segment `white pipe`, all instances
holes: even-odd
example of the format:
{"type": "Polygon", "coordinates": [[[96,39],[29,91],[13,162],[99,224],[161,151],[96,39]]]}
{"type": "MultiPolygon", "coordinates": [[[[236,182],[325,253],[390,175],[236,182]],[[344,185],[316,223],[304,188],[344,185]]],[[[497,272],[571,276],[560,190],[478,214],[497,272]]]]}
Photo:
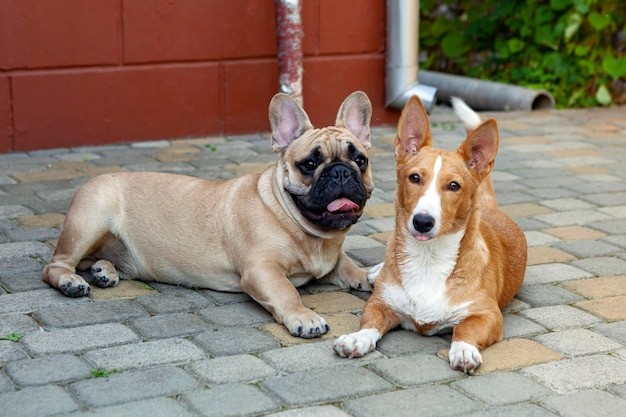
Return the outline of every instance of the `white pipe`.
{"type": "Polygon", "coordinates": [[[387,0],[386,5],[387,16],[386,21],[387,32],[386,53],[386,75],[385,79],[386,97],[386,107],[402,109],[411,96],[418,95],[427,111],[431,109],[435,103],[437,94],[436,88],[424,85],[418,83],[419,15],[419,0],[387,0]]]}

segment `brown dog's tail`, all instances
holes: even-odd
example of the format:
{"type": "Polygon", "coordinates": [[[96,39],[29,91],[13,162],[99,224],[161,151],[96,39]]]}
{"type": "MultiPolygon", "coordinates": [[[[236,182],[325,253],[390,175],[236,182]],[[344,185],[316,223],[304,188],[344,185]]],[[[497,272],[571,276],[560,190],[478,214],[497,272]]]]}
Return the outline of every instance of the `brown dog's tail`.
{"type": "MultiPolygon", "coordinates": [[[[461,99],[456,97],[451,97],[451,103],[455,113],[461,120],[468,134],[482,124],[482,121],[479,115],[472,109],[461,99]]],[[[484,178],[479,187],[479,191],[483,205],[487,207],[491,207],[495,208],[497,204],[491,174],[489,174],[484,178]]]]}

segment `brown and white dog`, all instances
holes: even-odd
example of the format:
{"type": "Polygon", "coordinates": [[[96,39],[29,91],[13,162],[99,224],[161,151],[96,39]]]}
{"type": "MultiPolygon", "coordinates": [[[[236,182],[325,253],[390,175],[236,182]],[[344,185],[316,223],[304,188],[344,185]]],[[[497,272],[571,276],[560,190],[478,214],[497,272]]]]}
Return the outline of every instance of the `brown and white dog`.
{"type": "Polygon", "coordinates": [[[209,181],[193,177],[161,173],[114,173],[93,178],[78,190],[68,211],[54,255],[43,271],[43,280],[70,297],[89,295],[90,286],[75,270],[91,268],[92,283],[100,287],[117,286],[120,273],[134,278],[223,291],[244,291],[263,306],[294,335],[307,338],[320,336],[330,330],[325,319],[303,305],[296,288],[312,279],[322,278],[340,286],[368,290],[367,272],[356,265],[342,250],[345,235],[362,214],[366,202],[374,188],[367,153],[370,143],[371,104],[365,92],[354,92],[345,99],[337,113],[336,125],[315,129],[301,106],[286,94],[277,94],[270,103],[269,115],[272,132],[272,148],[278,154],[277,162],[260,174],[251,174],[224,181],[209,181]]]}
{"type": "Polygon", "coordinates": [[[483,362],[479,351],[502,339],[502,317],[501,310],[514,296],[522,284],[526,267],[527,247],[524,233],[518,225],[497,208],[490,175],[498,148],[498,130],[494,118],[481,122],[479,116],[459,99],[453,105],[469,131],[467,137],[455,153],[431,147],[431,132],[427,115],[419,99],[413,96],[404,108],[399,121],[395,148],[397,168],[396,225],[389,242],[384,263],[372,269],[370,275],[375,290],[365,305],[359,332],[338,337],[333,348],[342,357],[360,357],[374,349],[378,340],[388,331],[398,326],[427,335],[432,335],[452,328],[452,341],[449,353],[450,367],[472,374],[483,362]]]}

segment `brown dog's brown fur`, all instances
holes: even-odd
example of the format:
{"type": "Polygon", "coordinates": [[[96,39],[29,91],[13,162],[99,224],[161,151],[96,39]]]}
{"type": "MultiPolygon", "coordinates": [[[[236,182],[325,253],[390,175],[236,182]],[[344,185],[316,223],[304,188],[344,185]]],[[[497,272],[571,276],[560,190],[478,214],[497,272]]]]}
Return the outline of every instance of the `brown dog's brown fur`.
{"type": "MultiPolygon", "coordinates": [[[[342,356],[357,357],[373,349],[378,338],[398,325],[428,335],[448,326],[453,326],[452,347],[467,344],[481,350],[502,339],[502,309],[514,296],[522,284],[526,266],[527,248],[524,234],[517,224],[497,208],[490,175],[498,148],[498,132],[495,120],[487,120],[471,132],[456,152],[431,148],[432,138],[427,115],[418,98],[414,96],[404,108],[398,126],[398,135],[395,143],[398,179],[396,205],[396,228],[389,241],[384,264],[374,284],[374,290],[364,309],[359,332],[340,338],[334,348],[342,356]],[[453,268],[445,278],[443,302],[432,306],[444,309],[439,321],[424,320],[427,315],[412,317],[410,312],[419,311],[420,306],[405,308],[396,300],[405,300],[397,292],[437,294],[436,287],[429,288],[428,277],[421,277],[422,282],[413,282],[411,263],[419,276],[419,261],[410,258],[424,248],[431,247],[444,239],[451,239],[456,233],[461,236],[453,268]],[[436,189],[440,191],[441,215],[437,233],[430,242],[418,242],[407,228],[433,176],[432,168],[439,157],[441,162],[436,189]],[[461,183],[460,190],[450,191],[451,182],[461,183]],[[421,183],[417,184],[411,181],[412,175],[418,175],[421,183]]],[[[471,373],[479,366],[482,359],[470,349],[460,351],[461,358],[450,358],[452,367],[471,373]],[[466,354],[476,356],[465,359],[466,354]]]]}

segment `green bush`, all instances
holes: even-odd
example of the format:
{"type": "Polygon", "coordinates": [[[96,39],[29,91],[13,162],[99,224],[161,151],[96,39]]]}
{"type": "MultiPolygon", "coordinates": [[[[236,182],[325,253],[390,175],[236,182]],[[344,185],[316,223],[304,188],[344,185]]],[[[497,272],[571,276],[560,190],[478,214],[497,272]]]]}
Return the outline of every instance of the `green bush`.
{"type": "Polygon", "coordinates": [[[420,0],[420,48],[423,68],[547,90],[554,95],[558,107],[584,107],[626,103],[626,87],[625,24],[626,4],[620,0],[420,0]]]}

